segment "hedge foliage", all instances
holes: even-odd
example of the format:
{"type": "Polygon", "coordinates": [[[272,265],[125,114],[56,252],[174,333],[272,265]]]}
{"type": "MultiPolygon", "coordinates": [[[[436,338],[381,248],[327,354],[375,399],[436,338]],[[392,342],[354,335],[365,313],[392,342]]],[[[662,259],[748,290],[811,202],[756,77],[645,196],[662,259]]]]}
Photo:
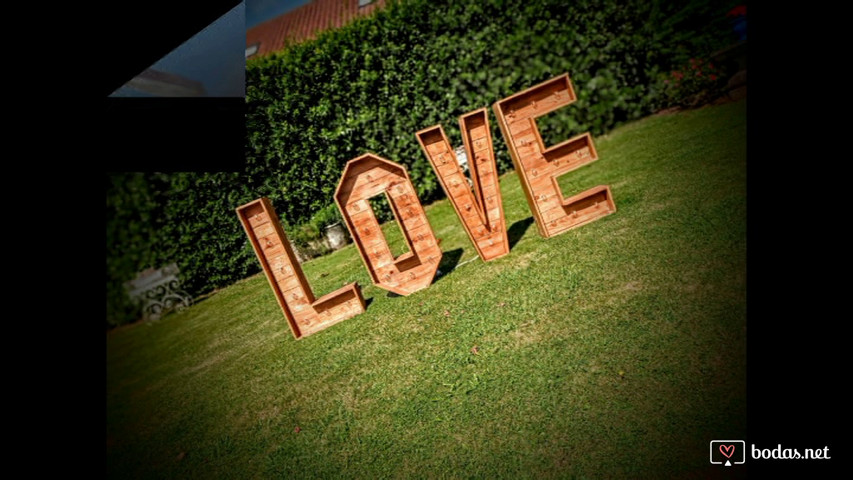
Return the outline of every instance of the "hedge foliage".
{"type": "MultiPolygon", "coordinates": [[[[414,132],[441,123],[453,144],[461,144],[457,117],[567,71],[575,87],[577,102],[542,119],[541,125],[546,142],[554,143],[586,130],[597,136],[624,122],[647,115],[676,101],[664,93],[663,79],[677,67],[733,42],[734,36],[725,16],[733,1],[589,0],[413,0],[390,3],[369,17],[360,18],[340,29],[323,33],[317,39],[247,63],[246,169],[238,173],[122,174],[107,176],[107,241],[108,325],[129,320],[119,286],[143,268],[177,262],[188,290],[196,294],[219,288],[260,270],[233,209],[260,196],[270,197],[289,234],[302,241],[339,218],[332,198],[345,162],[367,151],[406,165],[423,203],[428,203],[444,195],[434,174],[419,147],[414,132]]],[[[493,113],[489,113],[499,171],[511,169],[511,162],[493,113]]]]}

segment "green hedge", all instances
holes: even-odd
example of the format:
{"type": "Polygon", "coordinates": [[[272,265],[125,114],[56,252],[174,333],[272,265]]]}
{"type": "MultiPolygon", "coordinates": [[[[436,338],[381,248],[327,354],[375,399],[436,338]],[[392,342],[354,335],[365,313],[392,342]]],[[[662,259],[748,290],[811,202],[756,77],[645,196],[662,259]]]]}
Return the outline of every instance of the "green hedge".
{"type": "MultiPolygon", "coordinates": [[[[131,318],[119,286],[143,268],[177,262],[190,292],[198,294],[226,285],[260,270],[235,214],[236,206],[261,196],[270,197],[289,234],[303,242],[336,217],[332,198],[344,164],[367,150],[406,166],[424,204],[444,195],[413,133],[440,122],[453,144],[461,144],[457,117],[567,71],[578,95],[577,102],[542,119],[543,136],[552,143],[586,130],[596,135],[678,101],[664,91],[664,78],[694,57],[704,57],[735,39],[724,15],[734,2],[707,1],[499,0],[412,0],[389,5],[372,15],[271,56],[252,60],[247,63],[246,169],[239,173],[123,174],[107,176],[107,242],[108,324],[121,323],[131,318]]],[[[489,113],[499,170],[511,169],[511,162],[494,117],[489,113]]]]}
{"type": "MultiPolygon", "coordinates": [[[[375,15],[274,56],[251,61],[247,68],[248,140],[246,155],[250,171],[260,176],[275,170],[287,200],[282,214],[298,223],[329,203],[344,163],[367,150],[407,166],[423,202],[441,197],[441,189],[415,139],[414,132],[441,122],[453,143],[460,144],[457,117],[564,72],[570,72],[579,101],[549,117],[544,127],[555,140],[586,130],[598,135],[621,123],[644,116],[663,106],[660,76],[690,58],[729,43],[724,4],[712,2],[624,1],[507,0],[503,1],[416,0],[390,5],[375,15]]],[[[489,117],[501,172],[512,165],[493,116],[489,117]]]]}

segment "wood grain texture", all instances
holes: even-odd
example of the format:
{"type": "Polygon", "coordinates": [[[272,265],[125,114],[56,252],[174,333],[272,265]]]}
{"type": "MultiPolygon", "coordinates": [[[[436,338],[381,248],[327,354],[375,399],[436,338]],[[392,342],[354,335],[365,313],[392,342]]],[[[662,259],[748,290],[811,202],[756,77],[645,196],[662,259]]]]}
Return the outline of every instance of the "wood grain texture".
{"type": "Polygon", "coordinates": [[[401,295],[408,295],[431,285],[441,259],[442,253],[418,197],[405,168],[401,165],[369,153],[348,161],[336,190],[335,199],[356,246],[374,284],[382,288],[401,295]],[[410,250],[395,259],[368,200],[376,195],[385,195],[410,250]]]}
{"type": "Polygon", "coordinates": [[[568,74],[564,74],[494,103],[493,108],[529,205],[540,233],[544,237],[550,237],[595,220],[616,211],[616,207],[609,187],[604,185],[595,187],[568,198],[564,197],[557,181],[558,177],[597,160],[598,156],[591,135],[587,132],[549,147],[544,144],[536,122],[537,118],[574,102],[576,97],[568,74]]]}
{"type": "Polygon", "coordinates": [[[487,109],[483,108],[458,117],[473,184],[473,192],[456,158],[455,153],[441,125],[437,125],[421,130],[415,134],[422,149],[439,179],[440,183],[478,254],[485,262],[509,254],[509,242],[505,223],[492,140],[490,134],[487,109]]]}
{"type": "Polygon", "coordinates": [[[247,234],[268,281],[296,339],[300,339],[365,311],[365,303],[358,283],[351,283],[316,300],[312,290],[282,228],[274,209],[267,198],[260,198],[237,208],[237,214],[247,234]]]}

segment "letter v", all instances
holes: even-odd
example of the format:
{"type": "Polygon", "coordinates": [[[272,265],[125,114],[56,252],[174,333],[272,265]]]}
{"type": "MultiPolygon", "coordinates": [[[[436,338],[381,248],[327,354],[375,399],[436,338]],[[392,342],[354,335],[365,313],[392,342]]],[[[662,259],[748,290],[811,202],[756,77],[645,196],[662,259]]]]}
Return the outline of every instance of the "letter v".
{"type": "Polygon", "coordinates": [[[419,143],[436,173],[442,186],[479,255],[485,262],[509,254],[509,243],[505,223],[496,165],[488,120],[488,110],[483,108],[458,117],[472,180],[474,185],[473,193],[463,172],[456,159],[455,153],[441,125],[430,127],[415,133],[419,143]]]}

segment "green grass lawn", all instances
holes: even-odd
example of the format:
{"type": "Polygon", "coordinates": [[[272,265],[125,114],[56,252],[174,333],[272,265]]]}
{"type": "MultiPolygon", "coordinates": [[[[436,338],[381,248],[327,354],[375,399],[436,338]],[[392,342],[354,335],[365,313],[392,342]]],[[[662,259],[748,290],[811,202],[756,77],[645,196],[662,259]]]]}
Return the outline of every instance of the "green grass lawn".
{"type": "MultiPolygon", "coordinates": [[[[514,171],[501,177],[506,220],[515,243],[509,255],[486,264],[481,261],[446,199],[426,208],[444,254],[440,274],[431,287],[403,298],[373,286],[353,244],[303,266],[317,296],[357,280],[369,305],[366,312],[299,341],[294,339],[263,275],[257,275],[222,290],[185,311],[152,323],[120,328],[107,334],[107,471],[112,478],[529,478],[703,478],[709,471],[708,442],[746,437],[746,105],[740,102],[640,120],[595,139],[601,159],[561,180],[566,196],[600,184],[610,184],[618,212],[550,239],[540,238],[514,171]]],[[[399,229],[386,227],[392,242],[400,242],[399,229]]],[[[495,138],[495,149],[506,148],[502,138],[495,138]]]]}

